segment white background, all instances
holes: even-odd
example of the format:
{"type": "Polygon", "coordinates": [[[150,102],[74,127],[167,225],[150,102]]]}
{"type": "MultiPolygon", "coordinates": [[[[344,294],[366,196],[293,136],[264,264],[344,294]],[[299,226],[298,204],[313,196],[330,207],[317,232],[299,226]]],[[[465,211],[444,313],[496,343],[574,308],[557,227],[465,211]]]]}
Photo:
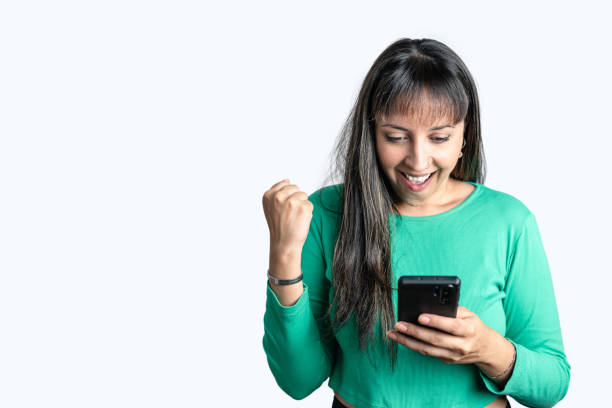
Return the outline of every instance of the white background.
{"type": "Polygon", "coordinates": [[[609,400],[611,360],[609,355],[610,263],[610,115],[611,73],[609,11],[586,0],[569,4],[535,2],[278,2],[122,1],[2,2],[0,15],[0,407],[210,407],[214,406],[329,407],[333,396],[326,383],[304,400],[294,401],[278,388],[268,368],[262,344],[269,234],[261,206],[262,193],[285,176],[309,193],[321,187],[328,167],[332,145],[374,59],[387,46],[401,37],[439,39],[457,52],[471,70],[479,90],[488,175],[485,184],[521,199],[536,215],[552,271],[566,353],[572,368],[569,392],[559,407],[591,406],[609,400]]]}

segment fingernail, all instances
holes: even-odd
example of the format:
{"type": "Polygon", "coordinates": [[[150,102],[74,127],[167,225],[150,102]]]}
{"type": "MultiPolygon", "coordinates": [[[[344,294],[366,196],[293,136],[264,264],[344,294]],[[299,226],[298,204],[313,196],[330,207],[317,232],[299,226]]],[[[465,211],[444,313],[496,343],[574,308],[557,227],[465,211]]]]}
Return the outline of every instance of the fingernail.
{"type": "Polygon", "coordinates": [[[388,334],[388,338],[389,337],[394,340],[397,340],[397,335],[393,332],[389,332],[388,334]]]}
{"type": "Polygon", "coordinates": [[[430,320],[430,318],[426,316],[422,316],[420,319],[420,322],[424,324],[428,323],[430,320]]]}
{"type": "Polygon", "coordinates": [[[405,331],[407,330],[407,326],[406,325],[402,323],[399,323],[395,326],[401,331],[405,331]]]}

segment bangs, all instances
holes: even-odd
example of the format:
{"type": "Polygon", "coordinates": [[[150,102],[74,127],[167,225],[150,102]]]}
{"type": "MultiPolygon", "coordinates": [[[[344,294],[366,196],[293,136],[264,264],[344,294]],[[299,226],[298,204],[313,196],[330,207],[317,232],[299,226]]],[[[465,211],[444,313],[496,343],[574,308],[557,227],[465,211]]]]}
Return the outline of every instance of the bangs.
{"type": "Polygon", "coordinates": [[[379,97],[375,99],[375,106],[372,106],[375,117],[387,118],[392,115],[406,115],[421,123],[436,124],[442,121],[454,125],[466,119],[469,105],[469,99],[462,84],[458,78],[446,70],[442,71],[437,67],[425,63],[412,69],[419,72],[401,71],[395,71],[384,80],[379,83],[379,88],[376,93],[379,97]]]}

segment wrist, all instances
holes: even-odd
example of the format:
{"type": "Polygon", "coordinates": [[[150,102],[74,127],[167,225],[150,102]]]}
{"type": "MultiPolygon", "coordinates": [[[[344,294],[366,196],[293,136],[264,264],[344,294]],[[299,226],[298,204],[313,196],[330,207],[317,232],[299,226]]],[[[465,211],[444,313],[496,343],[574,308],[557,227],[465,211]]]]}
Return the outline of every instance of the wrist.
{"type": "Polygon", "coordinates": [[[303,278],[303,274],[299,273],[301,274],[297,277],[292,279],[279,279],[274,276],[271,275],[269,269],[268,270],[267,275],[270,282],[276,285],[284,286],[294,284],[301,282],[303,278]]]}
{"type": "Polygon", "coordinates": [[[269,273],[270,275],[279,279],[292,279],[298,277],[301,273],[301,251],[277,251],[272,249],[270,250],[269,265],[269,273]]]}
{"type": "Polygon", "coordinates": [[[301,259],[302,248],[300,247],[285,246],[271,243],[269,253],[270,263],[274,263],[291,264],[301,259]]]}
{"type": "MultiPolygon", "coordinates": [[[[274,283],[273,279],[268,278],[268,284],[272,290],[275,294],[280,304],[286,307],[289,307],[295,305],[304,292],[304,287],[302,279],[300,275],[299,279],[295,279],[296,282],[291,284],[278,284],[274,283]]],[[[270,277],[270,273],[268,270],[268,274],[270,277]]]]}
{"type": "Polygon", "coordinates": [[[509,378],[513,371],[513,369],[516,359],[516,351],[513,343],[511,342],[496,331],[491,329],[494,334],[490,343],[491,345],[488,353],[484,356],[483,360],[476,364],[486,376],[499,383],[505,382],[509,378]]]}
{"type": "Polygon", "coordinates": [[[282,257],[292,257],[301,255],[304,244],[298,245],[288,245],[282,242],[270,240],[270,255],[282,257]]]}

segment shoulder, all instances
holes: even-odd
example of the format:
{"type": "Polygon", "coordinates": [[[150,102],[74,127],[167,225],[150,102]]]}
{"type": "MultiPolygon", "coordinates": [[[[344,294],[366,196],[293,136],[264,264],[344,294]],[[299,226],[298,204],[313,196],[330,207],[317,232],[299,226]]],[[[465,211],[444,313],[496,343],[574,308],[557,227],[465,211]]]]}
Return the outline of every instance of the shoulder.
{"type": "Polygon", "coordinates": [[[322,187],[309,195],[308,200],[312,202],[314,206],[314,211],[319,213],[324,216],[340,215],[342,213],[343,205],[343,183],[322,187]]]}
{"type": "Polygon", "coordinates": [[[503,220],[504,223],[513,225],[519,228],[525,223],[528,218],[533,217],[533,213],[524,203],[524,202],[512,194],[497,190],[479,183],[480,193],[480,202],[487,215],[495,219],[503,220]]]}
{"type": "Polygon", "coordinates": [[[333,247],[339,232],[342,217],[343,201],[343,184],[336,184],[334,185],[326,186],[319,189],[309,195],[308,199],[313,205],[313,214],[311,228],[314,227],[319,233],[325,248],[327,248],[328,253],[333,253],[333,247]]]}

